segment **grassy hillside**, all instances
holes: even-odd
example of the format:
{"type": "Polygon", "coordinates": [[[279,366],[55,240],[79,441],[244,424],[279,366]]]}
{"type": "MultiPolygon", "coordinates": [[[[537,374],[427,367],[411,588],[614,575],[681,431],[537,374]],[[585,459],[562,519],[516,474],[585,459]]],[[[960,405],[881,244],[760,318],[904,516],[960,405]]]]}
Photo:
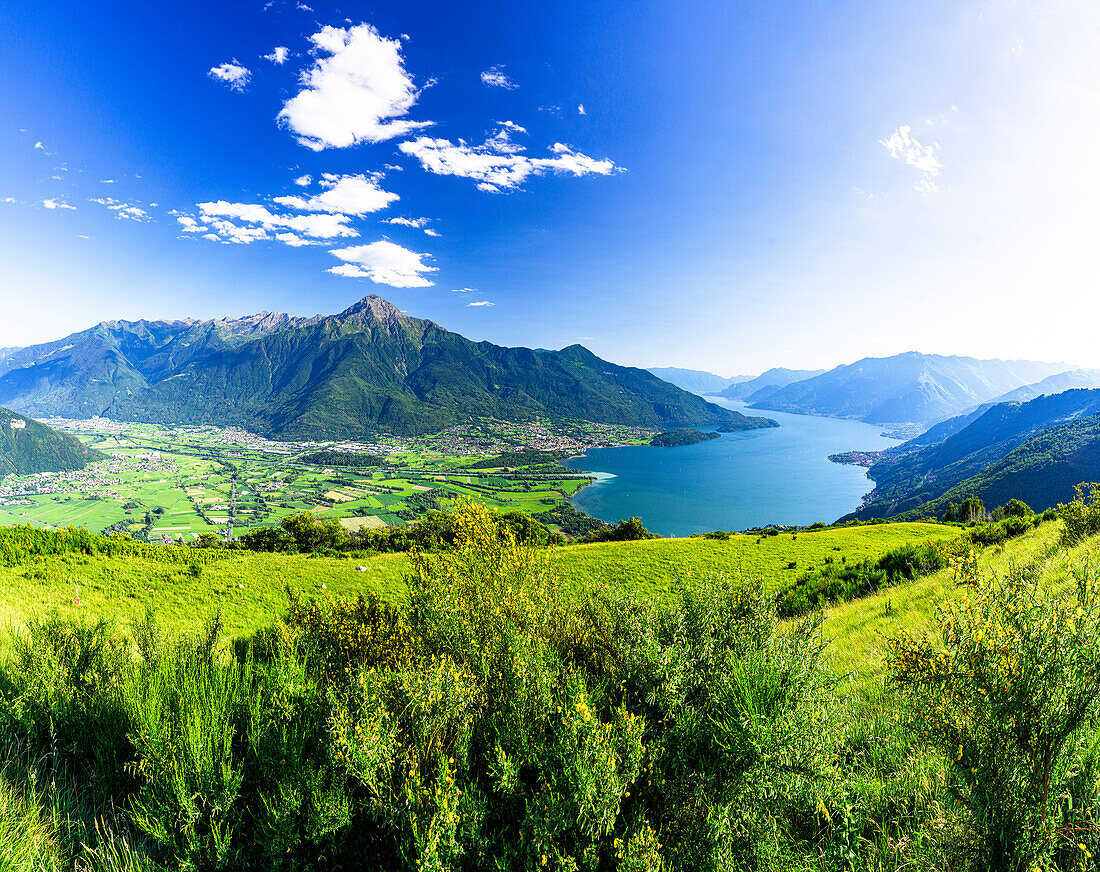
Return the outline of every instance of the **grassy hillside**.
{"type": "Polygon", "coordinates": [[[7,409],[0,408],[0,479],[9,474],[25,474],[43,472],[56,472],[82,469],[90,463],[104,458],[103,454],[90,448],[73,436],[59,432],[7,409]]]}
{"type": "MultiPolygon", "coordinates": [[[[798,622],[782,622],[751,579],[781,584],[789,565],[879,553],[884,546],[962,533],[935,525],[902,524],[753,537],[629,542],[558,550],[518,548],[483,507],[466,503],[454,517],[464,536],[455,548],[430,558],[322,559],[163,548],[78,533],[0,532],[3,583],[48,606],[82,577],[81,599],[51,617],[10,599],[6,616],[22,628],[0,640],[0,869],[164,872],[168,869],[403,872],[518,869],[725,872],[732,869],[940,872],[947,869],[1078,872],[1100,848],[1100,775],[1094,767],[1100,735],[1100,574],[1084,557],[1090,545],[1062,547],[1060,522],[1046,523],[982,554],[962,589],[945,572],[798,622]],[[231,645],[197,621],[222,605],[236,630],[262,623],[284,580],[305,593],[380,589],[391,602],[406,596],[397,578],[409,564],[417,575],[404,610],[373,602],[296,601],[281,623],[231,645]],[[156,602],[162,619],[131,622],[125,638],[97,617],[132,615],[143,599],[156,602]],[[952,610],[937,639],[930,636],[934,606],[943,601],[952,610]],[[885,638],[908,634],[884,667],[885,638]],[[1061,737],[1036,747],[1029,738],[1054,729],[1061,737]],[[609,585],[587,598],[598,571],[609,585]]],[[[1100,530],[1100,506],[1088,507],[1089,530],[1100,530]]]]}
{"type": "MultiPolygon", "coordinates": [[[[853,689],[862,692],[875,692],[887,672],[885,658],[889,639],[903,632],[921,634],[930,626],[937,604],[960,595],[952,570],[948,568],[926,577],[898,585],[867,597],[829,608],[823,634],[830,642],[830,659],[836,670],[846,676],[853,689]]],[[[1055,586],[1064,584],[1074,568],[1078,568],[1100,545],[1096,538],[1069,548],[1060,545],[1061,522],[1046,523],[999,547],[983,551],[978,557],[982,573],[1004,575],[1014,568],[1037,562],[1042,564],[1041,578],[1045,584],[1055,586]]]]}
{"type": "MultiPolygon", "coordinates": [[[[220,611],[229,633],[245,632],[267,623],[286,608],[285,586],[304,595],[339,595],[373,591],[391,602],[403,602],[408,561],[404,554],[382,555],[365,559],[317,557],[150,546],[137,553],[117,556],[67,554],[39,556],[0,568],[0,624],[13,623],[56,607],[64,614],[112,615],[130,624],[152,605],[165,625],[177,629],[193,628],[220,611]],[[80,606],[73,606],[79,584],[80,606]]],[[[570,586],[582,592],[601,582],[645,597],[669,595],[680,582],[688,586],[717,573],[732,579],[763,580],[767,589],[776,589],[803,571],[844,555],[850,560],[877,556],[902,544],[957,536],[959,528],[914,523],[870,526],[760,537],[736,535],[727,540],[667,539],[571,546],[555,550],[553,564],[570,586]]]]}

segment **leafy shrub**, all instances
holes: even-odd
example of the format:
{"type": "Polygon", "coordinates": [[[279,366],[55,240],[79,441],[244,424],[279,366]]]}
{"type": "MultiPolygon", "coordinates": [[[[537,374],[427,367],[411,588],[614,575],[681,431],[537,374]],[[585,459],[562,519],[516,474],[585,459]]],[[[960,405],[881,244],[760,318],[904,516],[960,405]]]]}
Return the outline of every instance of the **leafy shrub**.
{"type": "Polygon", "coordinates": [[[843,557],[840,565],[828,560],[821,567],[804,572],[799,578],[779,593],[777,601],[778,613],[785,618],[806,614],[823,605],[852,600],[869,594],[881,588],[936,571],[946,566],[949,556],[962,546],[951,542],[927,541],[919,545],[907,544],[886,553],[878,558],[847,562],[843,557]]]}
{"type": "Polygon", "coordinates": [[[1067,504],[1059,504],[1057,510],[1064,523],[1063,539],[1068,544],[1076,543],[1087,537],[1100,532],[1100,483],[1081,483],[1075,486],[1075,499],[1067,504]]]}
{"type": "Polygon", "coordinates": [[[1088,852],[1100,850],[1096,800],[1098,781],[1095,740],[1088,731],[1096,725],[1100,695],[1100,598],[1095,571],[1079,570],[1075,597],[1050,597],[1039,591],[1033,571],[1017,569],[1004,579],[979,579],[973,560],[957,564],[966,589],[937,612],[935,637],[895,639],[889,659],[892,680],[910,700],[912,728],[946,756],[974,822],[978,843],[970,864],[977,869],[1024,870],[1047,867],[1055,853],[1069,849],[1072,869],[1088,852]]]}

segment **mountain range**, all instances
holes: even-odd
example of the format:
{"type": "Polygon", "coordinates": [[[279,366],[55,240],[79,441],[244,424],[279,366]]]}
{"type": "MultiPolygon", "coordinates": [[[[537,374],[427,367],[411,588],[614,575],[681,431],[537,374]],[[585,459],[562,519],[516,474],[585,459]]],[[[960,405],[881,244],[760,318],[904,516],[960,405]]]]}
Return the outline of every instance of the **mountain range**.
{"type": "Polygon", "coordinates": [[[728,386],[715,394],[729,399],[742,400],[751,403],[762,401],[773,395],[779,390],[789,385],[821,375],[825,370],[793,370],[781,367],[776,367],[766,371],[760,375],[728,386]]]}
{"type": "Polygon", "coordinates": [[[94,415],[154,423],[204,423],[238,426],[275,438],[351,439],[379,431],[402,435],[436,432],[470,417],[491,417],[519,421],[555,417],[624,425],[656,427],[727,424],[744,418],[640,370],[608,363],[577,344],[555,352],[503,347],[487,342],[474,342],[431,321],[407,316],[382,298],[372,294],[337,315],[301,318],[266,312],[244,318],[207,321],[108,321],[53,342],[0,353],[0,402],[27,415],[87,418],[94,415]]]}
{"type": "Polygon", "coordinates": [[[854,363],[840,366],[817,376],[792,382],[764,397],[750,398],[751,407],[767,410],[855,419],[883,426],[927,425],[961,413],[1016,389],[1066,371],[1067,365],[1025,361],[979,360],[973,358],[909,352],[885,358],[865,358],[854,363]]]}
{"type": "Polygon", "coordinates": [[[1004,402],[944,423],[911,441],[884,451],[868,471],[876,486],[862,508],[848,517],[898,517],[903,519],[942,514],[948,502],[959,502],[971,495],[978,496],[990,508],[1016,497],[1038,510],[1071,500],[1076,483],[1100,480],[1100,389],[1077,389],[1041,396],[1024,403],[1004,402]]]}
{"type": "Polygon", "coordinates": [[[726,377],[719,376],[711,372],[673,367],[649,367],[648,371],[661,379],[677,386],[684,390],[702,395],[711,394],[716,394],[728,386],[749,380],[754,377],[745,375],[726,377]]]}
{"type": "Polygon", "coordinates": [[[77,438],[57,431],[45,425],[4,408],[0,408],[0,478],[10,474],[25,474],[43,472],[56,472],[81,469],[93,461],[103,459],[104,455],[88,447],[77,438]]]}

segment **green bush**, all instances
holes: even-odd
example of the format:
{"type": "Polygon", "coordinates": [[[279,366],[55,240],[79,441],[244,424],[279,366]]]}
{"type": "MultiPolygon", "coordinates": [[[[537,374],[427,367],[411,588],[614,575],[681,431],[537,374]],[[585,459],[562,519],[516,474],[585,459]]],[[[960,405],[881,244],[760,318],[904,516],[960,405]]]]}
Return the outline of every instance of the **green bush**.
{"type": "Polygon", "coordinates": [[[778,594],[777,608],[782,617],[793,617],[806,614],[824,605],[847,601],[868,595],[884,587],[936,571],[946,566],[949,558],[960,546],[954,542],[928,541],[921,544],[907,544],[884,554],[879,558],[848,562],[842,559],[841,565],[827,559],[821,567],[805,572],[778,594]]]}
{"type": "Polygon", "coordinates": [[[1100,596],[1095,572],[1088,568],[1078,572],[1075,597],[1052,597],[1040,591],[1031,570],[1016,570],[1003,579],[979,579],[973,560],[959,563],[957,571],[965,587],[962,597],[946,602],[936,615],[936,636],[923,638],[902,637],[894,642],[889,660],[892,679],[910,702],[912,728],[947,758],[963,801],[971,812],[976,839],[969,861],[973,869],[1024,870],[1049,867],[1061,855],[1057,868],[1085,868],[1087,856],[1100,849],[1100,821],[1097,802],[1100,773],[1096,729],[1100,704],[1100,596]]]}
{"type": "Polygon", "coordinates": [[[1081,541],[1085,538],[1100,532],[1100,483],[1081,483],[1075,486],[1075,499],[1067,504],[1059,504],[1057,510],[1064,523],[1063,539],[1068,544],[1073,544],[1081,541]]]}

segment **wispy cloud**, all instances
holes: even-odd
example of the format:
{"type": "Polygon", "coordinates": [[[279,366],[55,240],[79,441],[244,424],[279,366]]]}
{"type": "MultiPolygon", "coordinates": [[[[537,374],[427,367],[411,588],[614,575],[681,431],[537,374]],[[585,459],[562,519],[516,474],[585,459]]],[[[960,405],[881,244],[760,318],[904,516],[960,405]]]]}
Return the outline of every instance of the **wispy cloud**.
{"type": "Polygon", "coordinates": [[[277,65],[283,65],[289,56],[289,49],[284,46],[276,46],[270,54],[263,55],[263,58],[277,65]]]}
{"type": "Polygon", "coordinates": [[[934,194],[940,192],[935,180],[943,166],[936,157],[939,147],[938,143],[923,145],[911,135],[910,125],[899,126],[888,138],[879,141],[888,151],[891,157],[920,172],[920,177],[915,183],[915,189],[924,194],[934,194]]]}
{"type": "Polygon", "coordinates": [[[397,194],[383,190],[380,185],[381,175],[338,175],[327,173],[321,177],[320,186],[325,190],[308,198],[297,196],[274,197],[274,203],[301,211],[337,213],[358,216],[382,210],[400,198],[397,194]]]}
{"type": "Polygon", "coordinates": [[[185,233],[205,231],[204,238],[239,244],[249,244],[256,241],[271,239],[290,244],[301,244],[302,237],[320,240],[358,236],[358,231],[350,225],[350,219],[348,215],[323,213],[302,215],[290,215],[275,213],[263,205],[216,201],[197,204],[199,212],[193,215],[181,214],[176,217],[185,233]],[[295,238],[280,238],[280,233],[293,233],[295,238]]]}
{"type": "Polygon", "coordinates": [[[578,104],[577,110],[579,115],[583,116],[587,114],[583,104],[578,104]]]}
{"type": "Polygon", "coordinates": [[[498,131],[482,145],[472,147],[462,140],[452,144],[451,140],[422,137],[399,144],[398,148],[403,152],[417,158],[425,170],[440,175],[450,175],[469,178],[477,182],[479,189],[493,192],[520,187],[528,177],[553,173],[571,175],[577,177],[591,174],[608,175],[621,170],[612,160],[591,158],[561,143],[555,143],[549,150],[553,156],[545,158],[532,158],[522,153],[525,149],[510,140],[507,130],[498,131]]]}
{"type": "Polygon", "coordinates": [[[117,218],[141,222],[150,222],[151,217],[146,210],[135,205],[108,197],[106,198],[92,198],[88,201],[104,206],[115,213],[117,218]]]}
{"type": "Polygon", "coordinates": [[[435,284],[425,276],[438,269],[422,262],[429,255],[412,251],[401,246],[387,241],[378,241],[369,244],[331,250],[331,254],[345,262],[329,269],[330,273],[347,277],[368,278],[376,283],[399,287],[428,287],[435,284]]]}
{"type": "Polygon", "coordinates": [[[52,210],[76,210],[76,207],[71,205],[63,199],[55,198],[50,198],[42,200],[42,206],[47,209],[52,210]]]}
{"type": "Polygon", "coordinates": [[[503,65],[494,65],[480,74],[480,79],[482,83],[488,86],[502,88],[508,90],[516,90],[519,86],[505,74],[503,65]]]}
{"type": "Polygon", "coordinates": [[[304,89],[285,103],[278,120],[295,133],[300,143],[314,150],[348,147],[362,142],[375,143],[405,135],[431,123],[403,120],[418,99],[420,92],[405,69],[399,40],[385,38],[370,24],[362,24],[348,28],[325,27],[311,37],[316,62],[300,76],[304,89]]]}
{"type": "Polygon", "coordinates": [[[468,308],[469,307],[490,307],[496,305],[492,302],[487,300],[483,300],[481,301],[472,301],[466,304],[468,308]]]}
{"type": "Polygon", "coordinates": [[[454,288],[451,292],[458,293],[462,293],[477,292],[477,289],[471,288],[454,288]]]}
{"type": "Polygon", "coordinates": [[[251,71],[235,60],[227,62],[211,68],[208,72],[208,76],[227,85],[232,89],[238,91],[243,91],[251,78],[251,71]]]}

